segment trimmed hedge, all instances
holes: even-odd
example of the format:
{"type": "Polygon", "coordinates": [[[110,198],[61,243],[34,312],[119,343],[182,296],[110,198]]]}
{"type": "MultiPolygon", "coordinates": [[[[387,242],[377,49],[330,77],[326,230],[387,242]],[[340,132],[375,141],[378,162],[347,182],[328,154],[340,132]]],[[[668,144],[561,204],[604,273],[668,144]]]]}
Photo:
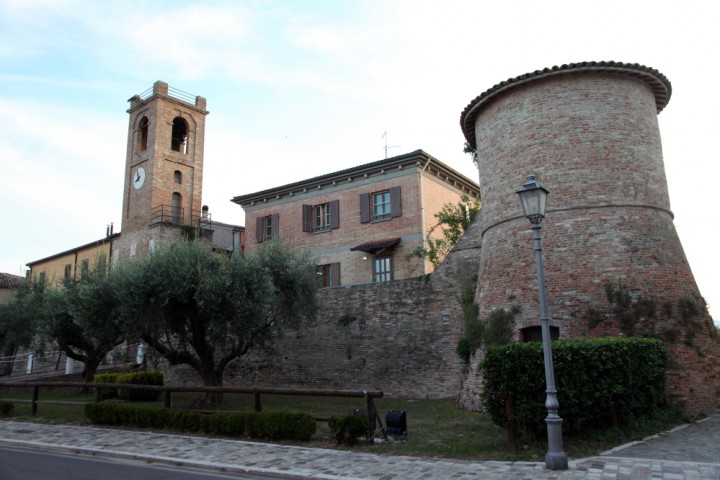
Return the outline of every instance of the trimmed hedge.
{"type": "Polygon", "coordinates": [[[4,402],[0,402],[0,417],[9,417],[13,415],[14,411],[14,404],[10,402],[8,402],[2,401],[4,402]]]}
{"type": "MultiPolygon", "coordinates": [[[[666,404],[665,388],[668,351],[661,340],[642,338],[602,338],[595,339],[561,340],[552,342],[554,370],[560,408],[559,414],[564,420],[573,423],[577,420],[617,416],[621,419],[666,404]]],[[[514,401],[514,424],[522,430],[538,433],[544,431],[547,412],[545,405],[545,380],[542,342],[527,342],[494,347],[487,350],[481,365],[485,385],[482,396],[485,408],[496,424],[505,427],[508,421],[503,398],[497,392],[512,396],[514,401]]]]}
{"type": "Polygon", "coordinates": [[[271,440],[285,439],[286,440],[309,440],[316,431],[316,423],[314,417],[307,414],[284,411],[276,412],[254,412],[247,414],[246,420],[246,433],[253,438],[261,438],[271,440]]]}
{"type": "Polygon", "coordinates": [[[264,412],[242,413],[221,412],[211,414],[111,403],[90,403],[85,406],[85,414],[93,423],[108,425],[122,425],[158,429],[169,429],[187,432],[201,432],[237,436],[245,434],[251,437],[273,440],[309,440],[316,431],[315,419],[307,414],[283,411],[279,412],[264,412]]]}
{"type": "Polygon", "coordinates": [[[366,416],[362,415],[358,415],[348,414],[349,415],[335,416],[331,417],[329,421],[329,428],[338,445],[339,444],[356,445],[358,437],[364,437],[367,433],[369,429],[369,422],[366,416]]]}
{"type": "MultiPolygon", "coordinates": [[[[138,371],[140,372],[122,373],[116,373],[96,374],[93,378],[96,383],[115,383],[153,385],[162,386],[164,383],[163,373],[159,371],[138,371]]],[[[102,388],[100,399],[103,400],[117,398],[128,401],[142,402],[147,401],[154,401],[158,399],[163,392],[131,389],[120,389],[102,388]]]]}

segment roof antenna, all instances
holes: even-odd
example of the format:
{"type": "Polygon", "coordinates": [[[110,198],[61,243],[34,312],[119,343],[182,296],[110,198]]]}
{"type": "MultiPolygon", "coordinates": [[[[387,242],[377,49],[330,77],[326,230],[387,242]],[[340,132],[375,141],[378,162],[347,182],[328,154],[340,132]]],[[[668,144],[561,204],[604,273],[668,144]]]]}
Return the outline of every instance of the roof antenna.
{"type": "Polygon", "coordinates": [[[391,148],[398,148],[401,146],[388,146],[387,141],[387,132],[383,132],[385,133],[381,136],[381,140],[383,137],[385,140],[385,144],[384,148],[385,154],[385,159],[389,158],[388,157],[388,149],[391,148]]]}

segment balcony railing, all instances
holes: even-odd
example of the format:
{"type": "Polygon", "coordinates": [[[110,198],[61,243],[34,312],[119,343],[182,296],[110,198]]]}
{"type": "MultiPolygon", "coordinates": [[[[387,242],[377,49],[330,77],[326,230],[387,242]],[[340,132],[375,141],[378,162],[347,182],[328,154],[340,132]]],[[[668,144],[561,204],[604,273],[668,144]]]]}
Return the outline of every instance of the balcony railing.
{"type": "Polygon", "coordinates": [[[150,224],[162,223],[180,226],[189,226],[201,228],[210,228],[212,223],[211,218],[211,214],[207,212],[192,211],[191,215],[187,218],[183,208],[175,207],[168,205],[160,205],[153,208],[152,216],[150,224]]]}

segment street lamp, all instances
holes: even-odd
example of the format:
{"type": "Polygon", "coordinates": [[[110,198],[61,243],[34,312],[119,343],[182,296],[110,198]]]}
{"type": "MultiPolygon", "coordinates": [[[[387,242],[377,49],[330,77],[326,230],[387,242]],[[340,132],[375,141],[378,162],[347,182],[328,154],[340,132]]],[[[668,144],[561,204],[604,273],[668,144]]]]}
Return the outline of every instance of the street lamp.
{"type": "Polygon", "coordinates": [[[535,175],[529,175],[526,182],[521,187],[518,193],[520,197],[525,215],[532,225],[540,304],[540,313],[546,383],[546,400],[545,405],[548,412],[546,419],[548,442],[548,450],[545,457],[546,468],[553,470],[564,470],[568,468],[568,459],[563,450],[562,439],[562,419],[558,416],[559,405],[555,383],[550,337],[547,298],[545,286],[540,230],[540,224],[545,216],[546,199],[549,192],[536,181],[535,175]]]}

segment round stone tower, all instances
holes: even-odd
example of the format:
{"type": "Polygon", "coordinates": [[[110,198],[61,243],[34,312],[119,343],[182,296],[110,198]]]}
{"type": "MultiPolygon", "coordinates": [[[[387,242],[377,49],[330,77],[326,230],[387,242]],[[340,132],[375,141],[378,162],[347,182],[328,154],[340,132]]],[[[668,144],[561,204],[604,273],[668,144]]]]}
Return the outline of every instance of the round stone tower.
{"type": "MultiPolygon", "coordinates": [[[[667,78],[656,70],[639,65],[614,62],[585,62],[537,71],[502,82],[476,97],[461,114],[461,126],[467,140],[477,148],[482,206],[479,220],[482,233],[482,250],[476,299],[482,318],[494,309],[520,306],[520,313],[515,317],[518,339],[531,338],[540,322],[531,226],[524,215],[516,192],[530,173],[549,191],[546,217],[542,224],[543,248],[551,325],[560,337],[637,334],[672,335],[678,324],[677,302],[687,300],[704,310],[704,306],[675,229],[668,194],[657,116],[671,98],[671,85],[667,78]],[[651,299],[658,305],[656,313],[632,317],[623,324],[612,316],[606,284],[634,299],[651,299]]],[[[699,323],[707,334],[708,320],[699,323]]]]}

